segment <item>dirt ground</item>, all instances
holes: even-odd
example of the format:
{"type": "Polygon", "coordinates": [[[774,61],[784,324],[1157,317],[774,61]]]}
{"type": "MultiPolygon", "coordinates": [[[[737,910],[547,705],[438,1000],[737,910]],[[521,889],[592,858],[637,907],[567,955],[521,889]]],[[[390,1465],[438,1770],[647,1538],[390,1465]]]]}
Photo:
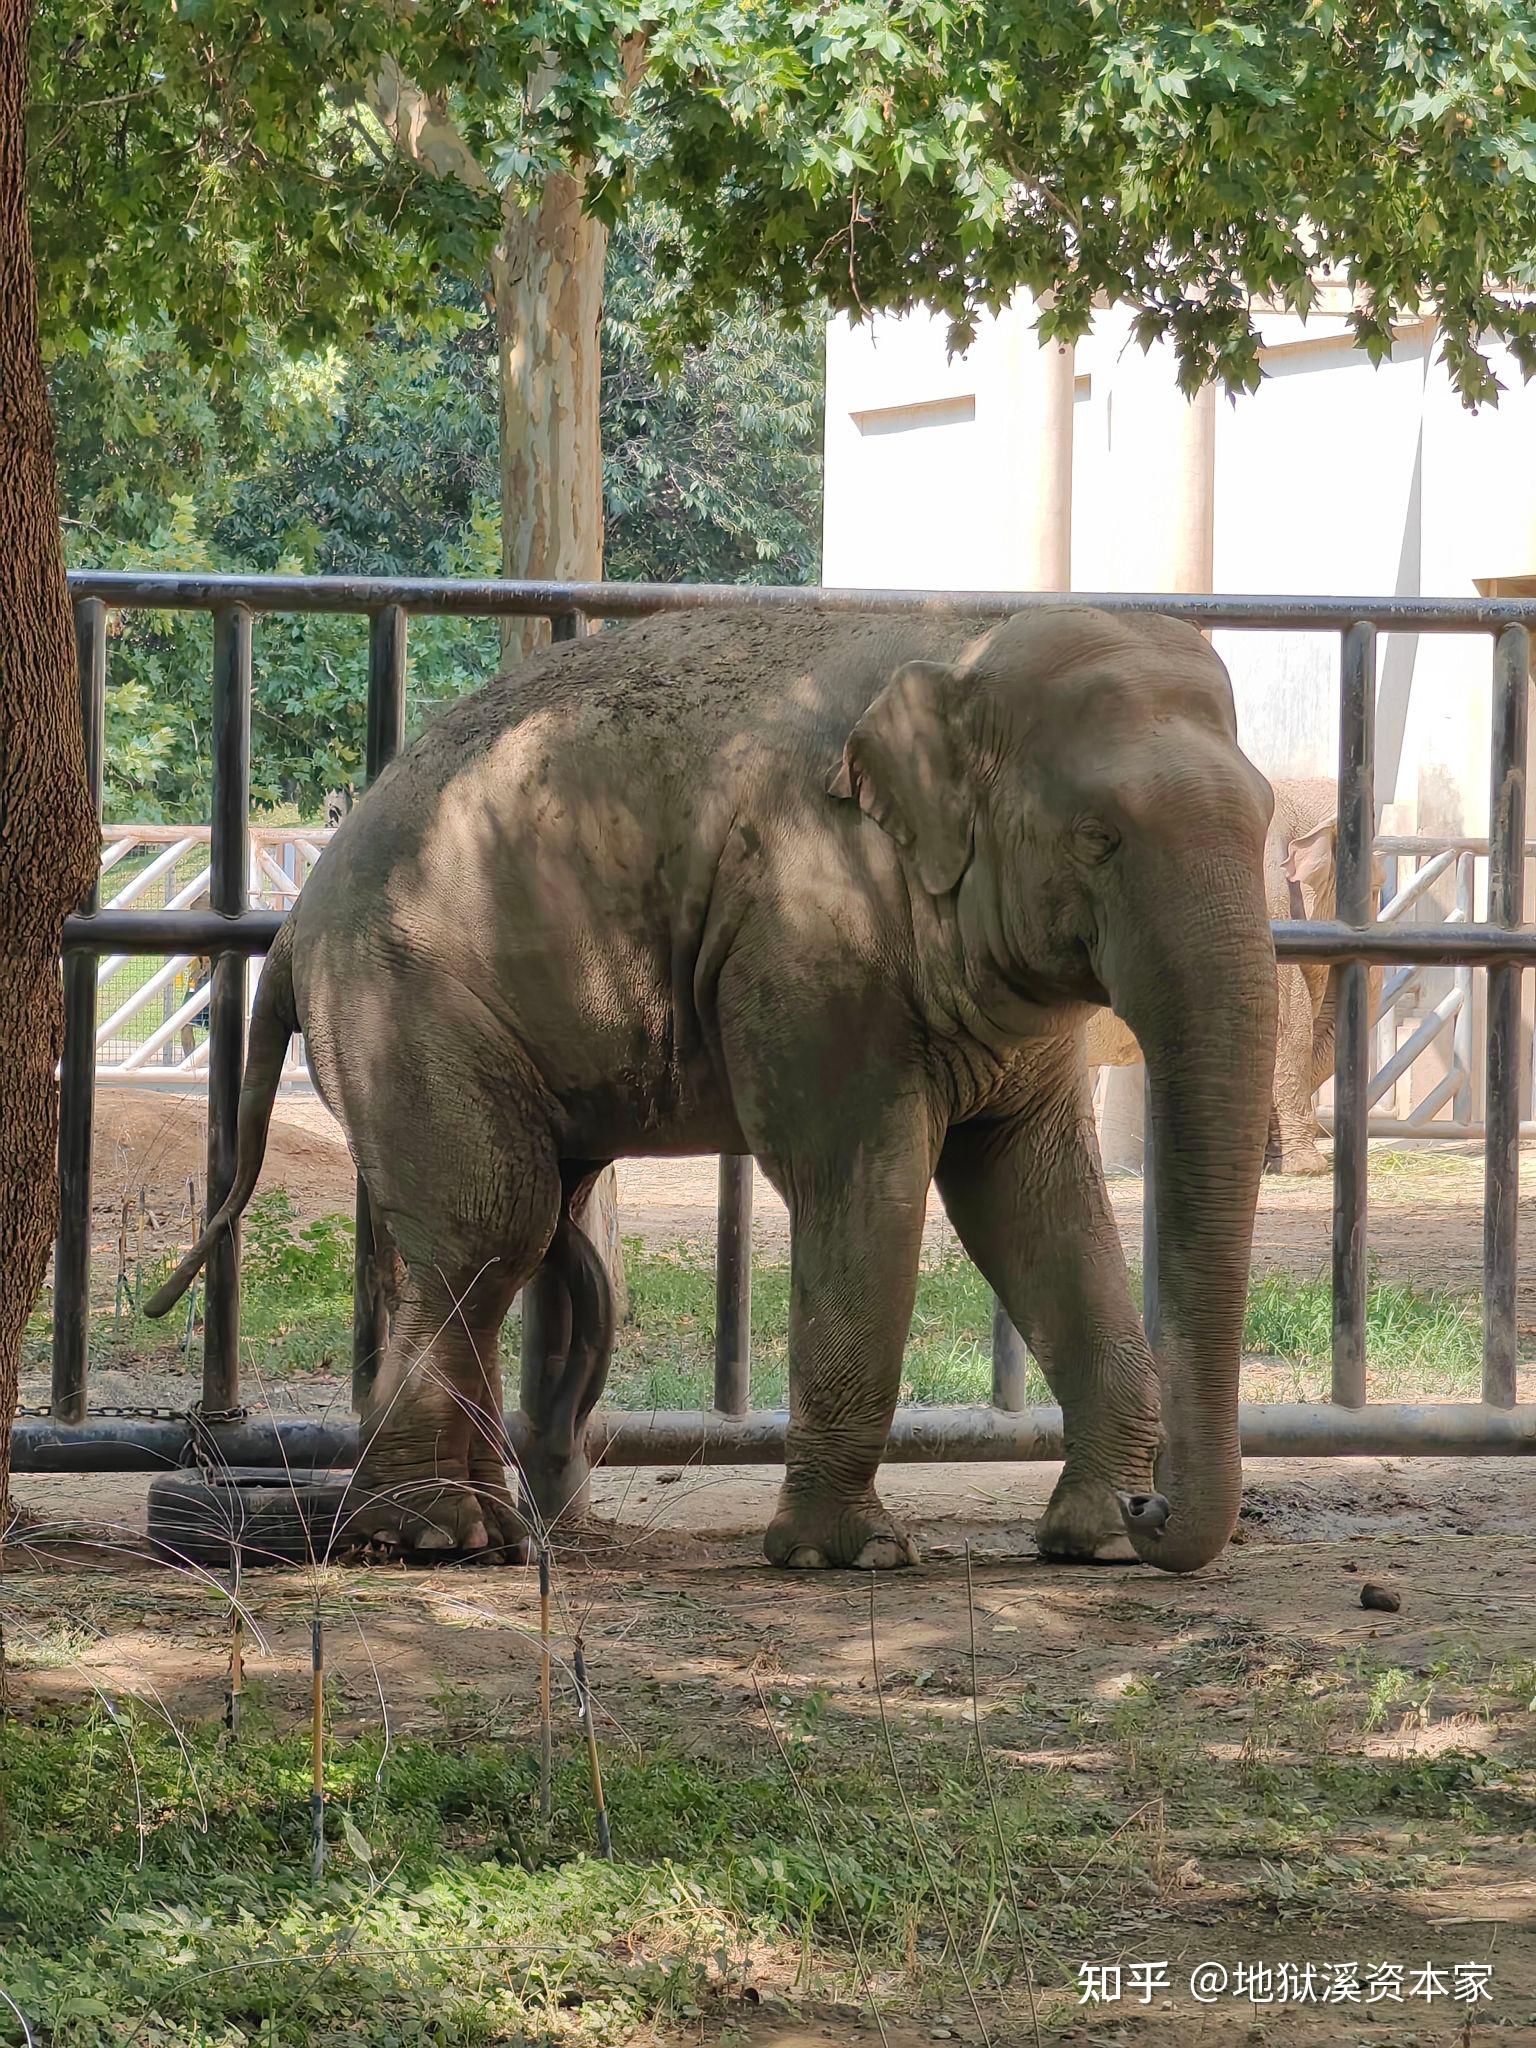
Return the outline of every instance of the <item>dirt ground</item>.
{"type": "MultiPolygon", "coordinates": [[[[1536,1635],[1536,1463],[1468,1464],[1359,1460],[1321,1466],[1270,1462],[1251,1471],[1241,1539],[1213,1568],[1179,1581],[1131,1565],[1069,1570],[1035,1559],[1026,1532],[1056,1475],[1048,1466],[887,1473],[887,1497],[916,1519],[925,1565],[878,1582],[876,1607],[886,1700],[906,1740],[966,1732],[973,1676],[989,1741],[1011,1764],[1092,1783],[1123,1757],[1104,1717],[1137,1685],[1167,1687],[1174,1735],[1218,1759],[1265,1752],[1258,1730],[1269,1688],[1323,1685],[1341,1669],[1395,1667],[1416,1695],[1349,1752],[1409,1766],[1450,1752],[1534,1758],[1531,1707],[1518,1696],[1494,1702],[1474,1674],[1531,1664],[1536,1635]],[[1391,1586],[1402,1602],[1397,1613],[1364,1612],[1359,1589],[1369,1579],[1391,1586]],[[972,1674],[965,1548],[972,1554],[977,1654],[972,1674]]],[[[1043,2041],[1273,2045],[1287,2038],[1410,2048],[1484,2040],[1536,2042],[1536,1799],[1507,1829],[1448,1842],[1439,1823],[1341,1823],[1326,1843],[1330,1857],[1401,1852],[1426,1872],[1408,1885],[1360,1883],[1322,1919],[1254,1905],[1251,1856],[1172,1835],[1152,1848],[1159,1877],[1143,1897],[1112,1888],[1096,1961],[1167,1960],[1171,1988],[1153,2004],[1080,2009],[1069,1992],[1046,2001],[1043,2041]],[[1497,1996],[1466,2033],[1460,2009],[1323,2011],[1196,2003],[1186,1980],[1197,1961],[1331,1961],[1366,1956],[1412,1962],[1493,1961],[1497,1996]]],[[[583,1630],[607,1746],[636,1753],[655,1743],[772,1766],[754,1675],[777,1703],[817,1701],[818,1727],[868,1732],[874,1715],[867,1582],[844,1575],[770,1575],[756,1552],[775,1477],[758,1471],[602,1474],[594,1529],[560,1550],[555,1581],[564,1630],[583,1630]]],[[[388,1724],[396,1737],[455,1724],[533,1738],[535,1587],[527,1571],[377,1569],[322,1574],[321,1597],[334,1616],[327,1658],[340,1733],[388,1724]]],[[[113,1552],[47,1543],[13,1554],[7,1596],[22,1709],[123,1690],[159,1700],[176,1717],[216,1717],[224,1692],[223,1625],[204,1588],[134,1557],[122,1527],[113,1552]],[[51,1628],[67,1632],[66,1654],[26,1659],[51,1628]]],[[[248,1668],[262,1705],[280,1723],[300,1724],[309,1708],[308,1629],[316,1587],[307,1573],[254,1573],[247,1590],[260,1636],[248,1668]]],[[[675,2037],[708,2048],[817,2048],[878,2038],[867,2017],[779,1979],[765,1964],[761,2009],[675,2037]]],[[[29,1504],[46,1514],[55,1488],[115,1519],[137,1481],[27,1481],[29,1504]]],[[[981,2038],[965,2010],[885,2029],[893,2048],[981,2038]]],[[[988,2031],[999,2048],[1025,2048],[1034,2031],[1021,2013],[992,2011],[988,2031]]]]}
{"type": "MultiPolygon", "coordinates": [[[[886,1693],[909,1730],[963,1731],[973,1679],[965,1551],[974,1570],[977,1698],[1000,1755],[1043,1775],[1107,1770],[1106,1712],[1149,1679],[1168,1686],[1179,1738],[1218,1759],[1252,1754],[1268,1690],[1392,1666],[1410,1692],[1355,1749],[1406,1766],[1454,1751],[1536,1761],[1536,1701],[1488,1690],[1494,1670],[1536,1671],[1536,1461],[1351,1461],[1254,1463],[1238,1542],[1208,1571],[1176,1581],[1133,1565],[1067,1570],[1036,1559],[1027,1533],[1057,1475],[1053,1466],[891,1468],[885,1497],[914,1523],[925,1565],[878,1583],[877,1611],[886,1693]],[[1362,1610],[1363,1583],[1385,1582],[1401,1597],[1398,1613],[1362,1610]]],[[[1173,1839],[1157,1843],[1155,1883],[1140,1900],[1113,1899],[1094,1961],[1167,1958],[1173,1983],[1151,2003],[1082,2007],[1060,1992],[1041,2011],[1043,2042],[1275,2048],[1284,2040],[1413,2048],[1536,2040],[1536,1795],[1506,1828],[1451,1842],[1430,1823],[1342,1826],[1331,1851],[1421,1858],[1425,1875],[1398,1885],[1368,1883],[1322,1918],[1259,1911],[1252,1858],[1173,1839]],[[1366,1956],[1410,1963],[1491,1960],[1497,1973],[1493,2005],[1324,2009],[1196,2002],[1187,1975],[1199,1960],[1323,1962],[1366,1956]]],[[[770,1575],[757,1553],[778,1475],[757,1469],[600,1473],[593,1528],[561,1549],[556,1584],[565,1627],[584,1632],[607,1745],[638,1750],[656,1741],[768,1762],[772,1753],[752,1674],[785,1701],[819,1700],[831,1722],[867,1732],[873,1716],[867,1583],[842,1575],[770,1575]]],[[[32,1706],[118,1690],[154,1691],[176,1715],[216,1716],[224,1682],[222,1623],[202,1589],[137,1555],[146,1479],[121,1476],[25,1480],[25,1502],[47,1525],[95,1523],[105,1547],[48,1538],[11,1556],[6,1592],[14,1633],[66,1640],[67,1654],[23,1657],[12,1681],[32,1706]]],[[[332,1628],[332,1691],[341,1725],[408,1731],[483,1718],[532,1734],[536,1590],[523,1570],[421,1572],[395,1567],[324,1574],[323,1596],[347,1625],[332,1628]]],[[[201,1104],[107,1090],[100,1099],[95,1232],[101,1261],[112,1259],[122,1203],[145,1191],[147,1243],[185,1241],[190,1174],[201,1194],[201,1104]]],[[[1384,1275],[1475,1288],[1481,1268],[1480,1162],[1455,1156],[1374,1186],[1370,1245],[1384,1275]]],[[[765,1977],[762,2006],[667,2038],[701,2048],[825,2048],[880,2039],[865,2010],[765,1977]]],[[[250,1583],[261,1635],[251,1678],[280,1722],[307,1712],[310,1575],[258,1573],[250,1583]]],[[[346,1148],[316,1103],[280,1102],[263,1185],[284,1187],[306,1220],[351,1208],[346,1148]]],[[[644,1161],[621,1167],[622,1228],[654,1246],[712,1237],[713,1161],[644,1161]]],[[[1265,1186],[1256,1260],[1306,1275],[1327,1269],[1330,1183],[1280,1181],[1265,1186]]],[[[884,2023],[891,2048],[982,2038],[965,2009],[884,2023]]],[[[754,1234],[761,1253],[788,1250],[784,1209],[760,1180],[754,1234]]],[[[1019,2006],[986,2015],[997,2048],[1025,2048],[1037,2035],[1019,2006]]],[[[1121,1180],[1112,1195],[1129,1250],[1140,1245],[1141,1183],[1121,1180]]],[[[1536,1275],[1522,1278],[1522,1325],[1536,1327],[1536,1275]]],[[[930,1240],[949,1234],[935,1203],[930,1240]]]]}

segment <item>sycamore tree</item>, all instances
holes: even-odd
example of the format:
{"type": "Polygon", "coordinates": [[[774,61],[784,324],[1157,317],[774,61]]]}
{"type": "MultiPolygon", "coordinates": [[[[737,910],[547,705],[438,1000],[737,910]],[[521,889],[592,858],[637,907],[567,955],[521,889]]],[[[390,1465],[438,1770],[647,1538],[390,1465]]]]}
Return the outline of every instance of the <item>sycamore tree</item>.
{"type": "MultiPolygon", "coordinates": [[[[927,304],[948,313],[956,347],[1020,286],[1049,301],[1040,337],[1077,338],[1102,300],[1134,306],[1141,340],[1172,339],[1184,385],[1253,389],[1261,376],[1254,314],[1268,305],[1306,313],[1322,275],[1353,286],[1355,335],[1376,360],[1389,351],[1393,316],[1433,312],[1452,379],[1468,404],[1497,399],[1486,344],[1505,340],[1524,376],[1536,369],[1536,10],[1521,0],[1047,0],[1026,9],[961,0],[836,0],[815,9],[784,0],[743,0],[728,11],[683,10],[652,45],[652,88],[665,104],[666,150],[640,172],[680,214],[687,242],[676,253],[691,282],[678,332],[688,333],[737,292],[765,290],[791,311],[822,302],[855,314],[927,304]]],[[[619,150],[596,203],[617,206],[634,177],[619,150]]]]}
{"type": "MultiPolygon", "coordinates": [[[[1321,272],[1351,285],[1360,342],[1381,355],[1396,313],[1433,311],[1451,376],[1469,404],[1497,397],[1486,344],[1506,340],[1524,374],[1536,366],[1536,14],[1520,0],[1045,0],[1026,9],[979,0],[483,0],[177,0],[46,0],[32,41],[31,190],[45,343],[54,349],[162,312],[208,361],[237,360],[253,304],[299,342],[345,333],[404,304],[425,309],[435,266],[490,273],[505,367],[534,455],[502,484],[533,548],[571,538],[566,503],[592,504],[597,245],[635,193],[666,201],[680,223],[664,267],[685,286],[657,303],[675,348],[751,293],[798,314],[823,303],[859,314],[929,303],[949,313],[955,343],[1021,285],[1049,300],[1042,335],[1077,335],[1101,298],[1132,305],[1143,340],[1172,337],[1185,383],[1250,388],[1259,374],[1254,311],[1271,303],[1305,312],[1321,272]]],[[[72,686],[55,559],[37,539],[47,488],[48,442],[31,401],[35,360],[17,140],[7,137],[4,266],[17,297],[0,333],[9,443],[0,543],[18,619],[38,620],[20,655],[30,713],[4,772],[34,795],[73,756],[59,738],[72,686]]],[[[48,947],[68,897],[55,849],[7,828],[6,914],[25,935],[4,1020],[57,1015],[48,947]]],[[[35,1289],[49,1201],[37,1198],[0,1264],[0,1423],[15,1362],[16,1304],[35,1289]]],[[[21,116],[24,0],[0,0],[6,120],[21,116]]],[[[32,1158],[11,1127],[17,1098],[0,1095],[0,1158],[32,1158]]]]}
{"type": "MultiPolygon", "coordinates": [[[[500,564],[496,345],[480,294],[443,274],[430,320],[395,317],[354,340],[292,352],[263,321],[249,323],[237,378],[222,381],[190,357],[170,323],[156,320],[59,356],[52,369],[66,557],[78,567],[364,575],[494,576],[500,564]]],[[[626,580],[815,581],[819,552],[822,339],[819,326],[793,331],[752,303],[719,321],[708,344],[688,350],[674,375],[659,373],[646,322],[663,290],[656,254],[670,224],[661,208],[633,205],[611,239],[605,293],[600,412],[606,573],[626,580]]],[[[106,804],[113,820],[208,817],[210,625],[205,614],[142,610],[114,617],[107,707],[106,804]]],[[[252,804],[318,817],[325,792],[361,783],[367,637],[354,617],[277,614],[260,627],[252,704],[252,804]]],[[[486,621],[422,618],[411,627],[411,719],[495,674],[498,636],[486,621]]]]}

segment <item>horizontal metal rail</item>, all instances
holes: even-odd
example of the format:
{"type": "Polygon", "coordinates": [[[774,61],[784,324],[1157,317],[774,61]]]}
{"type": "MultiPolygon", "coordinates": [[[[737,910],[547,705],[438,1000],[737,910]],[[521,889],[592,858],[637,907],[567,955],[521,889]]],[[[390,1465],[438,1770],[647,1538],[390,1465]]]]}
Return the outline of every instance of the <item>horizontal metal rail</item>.
{"type": "MultiPolygon", "coordinates": [[[[1498,925],[1407,927],[1376,924],[1358,928],[1336,923],[1285,920],[1272,925],[1277,958],[1306,963],[1331,964],[1355,960],[1382,965],[1480,965],[1536,961],[1536,925],[1512,930],[1498,925]]],[[[267,951],[283,921],[283,913],[261,910],[227,917],[213,911],[127,911],[77,915],[65,920],[64,951],[156,955],[174,950],[194,955],[226,951],[250,955],[267,951]]]]}
{"type": "MultiPolygon", "coordinates": [[[[1342,967],[1335,1094],[1334,1404],[1245,1404],[1240,1417],[1247,1456],[1524,1454],[1536,1449],[1536,1407],[1516,1408],[1515,1296],[1520,1110],[1516,1048],[1521,970],[1536,961],[1536,930],[1523,921],[1524,769],[1530,638],[1536,600],[921,592],[742,587],[73,572],[83,715],[98,805],[108,609],[206,610],[214,614],[214,780],[208,909],[138,909],[133,882],[111,909],[93,902],[64,928],[68,1021],[62,1066],[61,1225],[56,1265],[53,1412],[19,1422],[15,1449],[20,1470],[149,1469],[212,1454],[236,1463],[335,1466],[356,1455],[355,1425],[247,1419],[238,1414],[239,1271],[235,1241],[226,1242],[208,1272],[203,1418],[86,1415],[90,1224],[89,1186],[97,957],[164,953],[214,958],[208,1180],[211,1201],[231,1172],[247,957],[269,948],[283,914],[249,904],[249,718],[257,621],[269,613],[355,613],[367,621],[369,669],[366,757],[371,778],[399,746],[403,729],[409,616],[548,617],[556,639],[577,638],[586,622],[676,613],[813,607],[828,612],[986,620],[1069,603],[1126,615],[1169,613],[1205,630],[1331,632],[1340,643],[1339,918],[1273,926],[1280,959],[1342,967]],[[1369,1013],[1365,968],[1428,966],[1488,970],[1484,1401],[1420,1406],[1367,1403],[1365,1343],[1369,1013]],[[1375,675],[1380,633],[1475,633],[1495,638],[1491,824],[1488,840],[1385,838],[1382,852],[1463,855],[1455,922],[1429,928],[1370,918],[1375,675]],[[1489,857],[1488,921],[1473,923],[1469,855],[1489,857]]],[[[597,1415],[590,1448],[611,1463],[780,1462],[787,1418],[749,1409],[750,1171],[740,1162],[722,1163],[715,1409],[707,1414],[597,1415]]],[[[1027,1354],[1004,1314],[994,1317],[994,1405],[984,1409],[910,1409],[896,1415],[887,1455],[896,1460],[1060,1458],[1063,1449],[1058,1411],[1024,1406],[1027,1354]]],[[[354,1389],[364,1389],[385,1331],[365,1202],[360,1203],[354,1389]]],[[[1146,1271],[1148,1330],[1156,1326],[1155,1259],[1146,1271]]],[[[191,835],[168,826],[151,835],[168,853],[191,835]]],[[[1464,1049],[1472,1008],[1464,992],[1454,1023],[1464,1049]]],[[[514,1444],[527,1425],[509,1417],[514,1444]]]]}
{"type": "Polygon", "coordinates": [[[76,952],[156,955],[174,950],[189,956],[224,952],[251,955],[267,952],[284,920],[284,913],[262,910],[225,914],[214,911],[122,910],[72,916],[65,921],[63,945],[66,954],[76,952]]]}
{"type": "Polygon", "coordinates": [[[394,605],[415,616],[525,616],[549,618],[574,613],[597,619],[635,618],[659,613],[811,607],[830,612],[996,618],[1069,604],[1125,614],[1160,613],[1212,628],[1342,631],[1362,622],[1383,631],[1490,633],[1512,625],[1536,626],[1536,599],[1446,599],[1403,597],[1313,597],[1131,593],[962,592],[707,584],[561,583],[517,580],[257,575],[174,575],[157,573],[74,571],[68,580],[75,599],[96,598],[112,608],[217,609],[237,605],[256,612],[368,614],[394,605]]]}
{"type": "MultiPolygon", "coordinates": [[[[223,1424],[101,1416],[73,1425],[28,1416],[17,1423],[13,1436],[14,1466],[21,1474],[170,1470],[208,1454],[210,1439],[228,1465],[300,1471],[349,1467],[356,1459],[357,1429],[355,1422],[249,1418],[223,1424]]],[[[1243,1403],[1238,1414],[1244,1458],[1536,1455],[1536,1404],[1512,1409],[1455,1401],[1434,1404],[1372,1403],[1346,1410],[1327,1403],[1243,1403]]],[[[714,1410],[624,1412],[598,1409],[588,1424],[588,1447],[593,1459],[614,1467],[782,1465],[788,1416],[781,1410],[729,1414],[714,1410]]],[[[1064,1455],[1061,1412],[1052,1405],[1018,1410],[938,1406],[898,1410],[883,1456],[890,1463],[1059,1461],[1064,1455]]],[[[527,1445],[529,1428],[521,1413],[509,1413],[504,1420],[514,1454],[527,1445]]]]}

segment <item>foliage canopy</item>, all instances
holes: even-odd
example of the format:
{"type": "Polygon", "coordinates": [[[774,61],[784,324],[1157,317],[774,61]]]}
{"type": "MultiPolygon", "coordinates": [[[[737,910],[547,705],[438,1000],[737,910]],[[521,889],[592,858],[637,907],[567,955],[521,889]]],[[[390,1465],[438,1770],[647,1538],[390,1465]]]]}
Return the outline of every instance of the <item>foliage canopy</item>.
{"type": "Polygon", "coordinates": [[[593,205],[613,219],[637,190],[676,207],[680,233],[657,257],[689,280],[656,314],[677,345],[747,294],[801,310],[817,299],[855,313],[930,303],[950,314],[956,343],[1020,285],[1053,297],[1046,332],[1080,333],[1101,295],[1135,305],[1142,338],[1173,337],[1188,387],[1215,376],[1236,389],[1257,382],[1256,303],[1308,308],[1321,270],[1353,286],[1360,341],[1379,355],[1395,313],[1434,309],[1452,376],[1469,403],[1496,395],[1485,343],[1505,338],[1527,375],[1536,364],[1536,10],[1521,0],[937,0],[541,0],[530,6],[311,0],[184,0],[172,11],[151,0],[44,0],[37,32],[33,151],[38,252],[56,346],[159,306],[205,357],[240,350],[251,299],[304,342],[340,333],[392,309],[428,310],[435,265],[478,276],[497,232],[498,196],[404,159],[372,111],[381,81],[407,76],[445,108],[479,160],[534,193],[549,170],[577,159],[594,165],[593,205]],[[643,34],[647,60],[639,91],[626,95],[622,52],[643,34]]]}
{"type": "MultiPolygon", "coordinates": [[[[289,355],[270,323],[251,321],[238,378],[220,379],[190,358],[168,322],[105,336],[54,364],[59,470],[70,560],[83,567],[492,576],[500,569],[494,334],[476,294],[441,278],[428,319],[395,321],[350,342],[289,355]]],[[[609,573],[631,579],[815,580],[819,550],[820,336],[788,329],[747,304],[664,383],[653,360],[643,318],[660,291],[653,251],[666,223],[654,208],[636,207],[610,244],[602,402],[609,573]]],[[[108,700],[107,803],[112,818],[205,816],[208,798],[210,629],[201,614],[138,612],[115,615],[108,700]]],[[[258,804],[317,814],[324,792],[362,781],[360,749],[367,676],[365,629],[355,618],[273,616],[258,623],[253,710],[253,793],[258,804]]],[[[411,624],[411,706],[416,714],[491,677],[500,662],[494,625],[429,617],[411,624]]]]}

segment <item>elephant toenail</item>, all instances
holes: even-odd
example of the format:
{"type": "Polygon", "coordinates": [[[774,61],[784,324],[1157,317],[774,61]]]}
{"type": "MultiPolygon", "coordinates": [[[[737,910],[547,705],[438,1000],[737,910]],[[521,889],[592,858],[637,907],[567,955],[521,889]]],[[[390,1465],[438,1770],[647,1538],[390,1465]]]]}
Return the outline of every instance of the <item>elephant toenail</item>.
{"type": "Polygon", "coordinates": [[[454,1540],[450,1532],[434,1526],[426,1529],[418,1539],[416,1547],[423,1551],[434,1551],[454,1549],[454,1540]]]}
{"type": "Polygon", "coordinates": [[[799,1546],[789,1554],[785,1562],[789,1568],[808,1569],[826,1569],[827,1561],[825,1555],[819,1548],[812,1546],[799,1546]]]}

